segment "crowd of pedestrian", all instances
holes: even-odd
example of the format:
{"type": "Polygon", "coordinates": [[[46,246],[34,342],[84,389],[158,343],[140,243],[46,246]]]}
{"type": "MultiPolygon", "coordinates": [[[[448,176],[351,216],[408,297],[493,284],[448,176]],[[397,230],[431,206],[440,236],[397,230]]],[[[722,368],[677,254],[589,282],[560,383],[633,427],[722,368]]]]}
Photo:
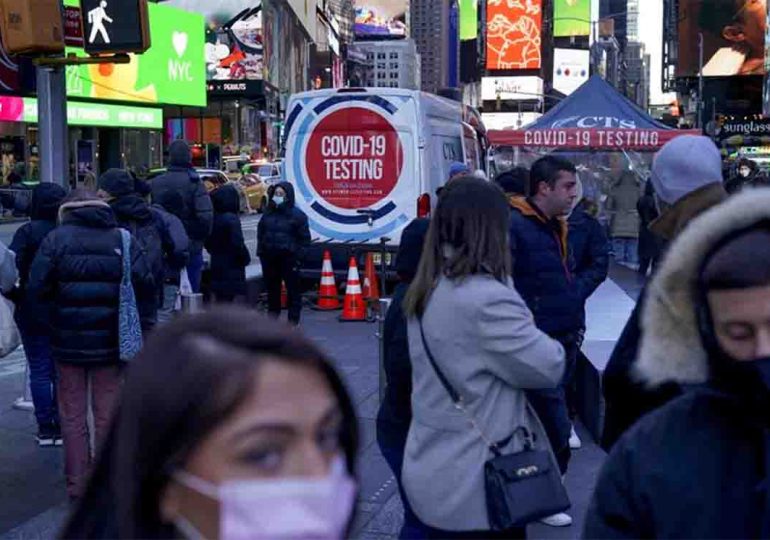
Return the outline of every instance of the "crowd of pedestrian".
{"type": "MultiPolygon", "coordinates": [[[[501,175],[493,182],[455,165],[430,217],[415,220],[404,229],[396,262],[399,282],[385,317],[383,366],[387,384],[377,419],[377,442],[396,479],[406,513],[401,538],[524,538],[530,522],[565,528],[573,523],[563,479],[581,442],[575,431],[575,369],[586,330],[586,301],[607,278],[613,239],[626,260],[638,237],[641,274],[652,274],[614,350],[603,377],[606,415],[602,446],[609,452],[586,517],[585,538],[764,537],[770,534],[768,473],[770,414],[770,189],[753,189],[728,198],[719,151],[706,137],[680,136],[657,153],[642,198],[635,176],[623,175],[615,188],[609,232],[595,217],[596,202],[585,196],[575,164],[555,154],[501,175]]],[[[163,285],[186,276],[195,291],[199,291],[202,247],[212,254],[210,288],[216,304],[229,304],[245,290],[245,269],[251,260],[240,225],[238,192],[228,185],[208,195],[189,164],[189,147],[174,143],[169,172],[152,183],[152,205],[143,186],[125,171],[109,170],[98,181],[98,194],[40,185],[31,193],[31,221],[19,230],[9,251],[0,243],[0,291],[17,302],[16,316],[29,361],[41,446],[64,442],[67,489],[75,508],[62,534],[66,538],[344,538],[350,531],[356,498],[357,423],[350,397],[325,354],[299,332],[236,305],[218,305],[204,313],[177,318],[156,332],[157,314],[169,296],[163,285]],[[122,332],[126,303],[134,302],[144,346],[139,354],[126,359],[122,332]]],[[[295,205],[291,183],[272,187],[269,207],[257,230],[272,318],[279,314],[282,282],[288,287],[290,324],[300,324],[298,268],[310,240],[307,218],[295,205]]]]}

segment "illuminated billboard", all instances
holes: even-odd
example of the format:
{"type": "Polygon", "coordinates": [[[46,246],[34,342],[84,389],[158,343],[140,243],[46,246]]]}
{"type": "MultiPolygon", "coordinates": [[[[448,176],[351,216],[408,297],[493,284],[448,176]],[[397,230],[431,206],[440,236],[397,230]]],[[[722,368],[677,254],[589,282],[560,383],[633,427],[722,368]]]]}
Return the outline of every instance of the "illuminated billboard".
{"type": "Polygon", "coordinates": [[[679,0],[679,59],[677,69],[677,76],[697,76],[700,70],[699,53],[699,34],[703,34],[704,44],[704,58],[703,75],[709,77],[713,76],[760,75],[765,74],[765,37],[767,25],[767,0],[679,0]]]}
{"type": "Polygon", "coordinates": [[[460,39],[463,41],[473,40],[477,38],[478,34],[478,0],[460,0],[459,4],[460,10],[460,39]]]}
{"type": "Polygon", "coordinates": [[[510,70],[539,69],[541,65],[541,48],[542,4],[541,0],[487,0],[487,37],[486,66],[488,70],[510,70]]]}
{"type": "Polygon", "coordinates": [[[365,39],[370,38],[405,38],[408,32],[406,19],[407,9],[407,0],[355,0],[355,18],[354,33],[357,38],[365,39]]]}
{"type": "Polygon", "coordinates": [[[590,52],[586,50],[555,48],[554,54],[553,88],[558,91],[566,95],[570,95],[589,79],[590,52]]]}
{"type": "Polygon", "coordinates": [[[588,36],[590,34],[591,0],[554,0],[554,37],[588,36]]]}

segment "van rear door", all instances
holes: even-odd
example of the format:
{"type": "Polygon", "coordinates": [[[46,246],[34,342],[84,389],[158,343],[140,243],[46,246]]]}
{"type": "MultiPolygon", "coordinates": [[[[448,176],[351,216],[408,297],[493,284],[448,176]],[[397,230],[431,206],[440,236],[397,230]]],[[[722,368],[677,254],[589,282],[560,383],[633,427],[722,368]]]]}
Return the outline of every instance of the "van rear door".
{"type": "Polygon", "coordinates": [[[287,123],[286,158],[284,162],[284,177],[296,186],[297,204],[308,216],[313,239],[318,242],[379,243],[381,238],[388,237],[393,245],[398,243],[402,229],[415,217],[419,183],[417,156],[417,109],[413,94],[402,92],[392,95],[381,93],[376,95],[362,90],[350,92],[310,92],[296,96],[289,105],[287,123]]]}

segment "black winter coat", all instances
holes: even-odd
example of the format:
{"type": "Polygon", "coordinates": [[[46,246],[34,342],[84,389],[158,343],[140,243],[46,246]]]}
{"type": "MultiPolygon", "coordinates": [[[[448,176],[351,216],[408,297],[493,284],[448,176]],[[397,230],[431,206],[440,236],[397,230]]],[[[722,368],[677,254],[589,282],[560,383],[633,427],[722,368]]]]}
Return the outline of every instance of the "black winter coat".
{"type": "Polygon", "coordinates": [[[135,291],[139,313],[144,327],[149,328],[157,322],[157,312],[162,296],[159,292],[165,279],[163,231],[160,224],[146,202],[140,196],[132,194],[111,201],[110,205],[114,213],[119,226],[130,232],[136,240],[153,275],[153,283],[151,287],[139,286],[135,287],[135,291]]]}
{"type": "Polygon", "coordinates": [[[169,150],[169,166],[166,173],[152,180],[152,198],[154,203],[163,205],[168,211],[177,215],[183,223],[192,244],[192,249],[198,249],[210,234],[213,226],[213,209],[211,199],[204,184],[191,165],[191,159],[189,147],[182,141],[174,141],[169,150]],[[181,196],[180,208],[176,209],[166,206],[166,201],[170,199],[169,194],[181,196]]]}
{"type": "Polygon", "coordinates": [[[309,229],[308,219],[304,212],[295,207],[295,194],[293,186],[289,183],[283,182],[274,187],[282,187],[287,194],[287,201],[277,208],[271,199],[269,206],[258,226],[258,256],[292,256],[299,260],[303,258],[305,250],[310,244],[311,239],[309,229]]]}
{"type": "Polygon", "coordinates": [[[581,204],[576,207],[568,219],[569,230],[568,240],[573,266],[574,284],[577,289],[579,298],[583,299],[581,316],[582,322],[582,327],[585,327],[585,302],[607,278],[609,266],[609,242],[604,229],[596,219],[586,212],[581,204]]]}
{"type": "Polygon", "coordinates": [[[154,205],[150,208],[161,236],[163,246],[165,273],[165,281],[178,282],[180,271],[188,265],[190,255],[189,250],[190,241],[183,224],[180,219],[159,205],[154,205]]]}
{"type": "MultiPolygon", "coordinates": [[[[81,365],[115,363],[119,361],[118,330],[119,288],[122,276],[122,244],[120,231],[112,209],[100,200],[66,204],[62,208],[62,224],[45,238],[32,264],[28,293],[38,302],[52,307],[47,314],[50,328],[53,358],[57,361],[81,365]]],[[[136,239],[132,239],[132,281],[136,289],[152,288],[154,283],[152,273],[136,239]]]]}
{"type": "Polygon", "coordinates": [[[521,198],[514,198],[511,203],[513,207],[511,215],[510,238],[513,266],[513,279],[515,288],[521,295],[534,315],[537,328],[553,337],[579,331],[583,325],[583,308],[588,288],[581,290],[572,272],[574,264],[568,245],[567,224],[560,220],[547,220],[531,202],[521,198]]]}
{"type": "Polygon", "coordinates": [[[15,317],[19,325],[29,330],[45,331],[44,327],[39,326],[41,322],[35,313],[44,313],[48,307],[36,305],[27,291],[32,264],[42,242],[49,233],[56,228],[59,208],[66,195],[66,191],[61,186],[51,183],[42,183],[34,189],[30,209],[30,215],[31,221],[17,230],[13,238],[10,248],[16,255],[16,263],[19,275],[19,287],[14,292],[13,297],[16,302],[16,308],[15,317]]]}
{"type": "Polygon", "coordinates": [[[226,185],[213,192],[212,199],[215,211],[214,226],[212,234],[206,242],[206,248],[211,255],[210,288],[211,292],[218,295],[232,296],[243,295],[246,291],[246,283],[245,268],[251,263],[251,257],[245,244],[239,214],[240,203],[238,191],[231,185],[226,185]]]}
{"type": "Polygon", "coordinates": [[[766,538],[770,530],[770,509],[767,465],[770,461],[770,424],[758,417],[756,407],[746,405],[731,395],[706,388],[692,391],[645,417],[615,445],[601,473],[587,517],[584,537],[590,539],[617,538],[766,538]]]}
{"type": "Polygon", "coordinates": [[[663,249],[664,242],[649,229],[649,226],[658,218],[659,214],[655,204],[653,193],[646,193],[639,200],[637,204],[637,209],[640,219],[639,244],[638,250],[640,259],[644,259],[655,260],[659,258],[663,249]]]}

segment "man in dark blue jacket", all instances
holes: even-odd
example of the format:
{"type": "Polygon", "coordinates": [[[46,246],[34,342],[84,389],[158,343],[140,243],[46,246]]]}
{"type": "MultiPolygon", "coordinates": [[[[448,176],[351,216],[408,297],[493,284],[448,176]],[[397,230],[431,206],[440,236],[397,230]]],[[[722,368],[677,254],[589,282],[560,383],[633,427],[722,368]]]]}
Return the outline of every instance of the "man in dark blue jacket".
{"type": "Polygon", "coordinates": [[[55,369],[50,346],[50,329],[40,321],[39,314],[49,308],[36,304],[27,291],[32,263],[42,242],[49,233],[56,228],[59,208],[67,194],[64,188],[54,183],[42,183],[34,188],[31,199],[30,214],[31,221],[16,231],[10,248],[16,255],[16,264],[19,272],[20,284],[14,294],[16,305],[15,318],[21,334],[30,370],[30,387],[38,429],[37,441],[40,446],[61,445],[61,436],[56,399],[55,369]]]}
{"type": "Polygon", "coordinates": [[[258,255],[261,260],[268,297],[268,311],[271,316],[278,317],[281,311],[281,282],[286,283],[289,307],[288,321],[298,326],[301,314],[301,285],[299,275],[299,270],[305,251],[311,240],[307,215],[295,206],[295,190],[289,182],[283,182],[270,189],[270,203],[258,226],[258,255]]]}
{"type": "MultiPolygon", "coordinates": [[[[572,209],[577,197],[576,168],[569,162],[558,157],[548,156],[536,161],[530,172],[530,198],[511,198],[512,209],[510,235],[514,285],[532,311],[538,328],[560,342],[565,348],[567,365],[561,386],[555,389],[528,392],[528,397],[544,425],[562,473],[566,473],[571,454],[569,444],[571,426],[566,401],[565,386],[571,379],[577,354],[584,299],[580,296],[581,287],[571,270],[573,266],[568,245],[568,227],[565,217],[572,209]]],[[[569,526],[572,521],[568,515],[561,514],[544,519],[544,523],[554,526],[569,526]]]]}
{"type": "MultiPolygon", "coordinates": [[[[213,225],[213,208],[211,200],[204,184],[192,165],[192,155],[189,146],[183,141],[174,141],[169,148],[169,165],[166,173],[152,180],[152,199],[154,203],[161,204],[169,198],[165,195],[169,192],[180,194],[182,198],[181,214],[177,216],[183,223],[190,241],[190,257],[187,269],[192,288],[196,292],[200,292],[200,285],[204,262],[202,252],[204,243],[211,233],[213,225]]],[[[173,208],[165,208],[170,212],[174,212],[173,208]]]]}

